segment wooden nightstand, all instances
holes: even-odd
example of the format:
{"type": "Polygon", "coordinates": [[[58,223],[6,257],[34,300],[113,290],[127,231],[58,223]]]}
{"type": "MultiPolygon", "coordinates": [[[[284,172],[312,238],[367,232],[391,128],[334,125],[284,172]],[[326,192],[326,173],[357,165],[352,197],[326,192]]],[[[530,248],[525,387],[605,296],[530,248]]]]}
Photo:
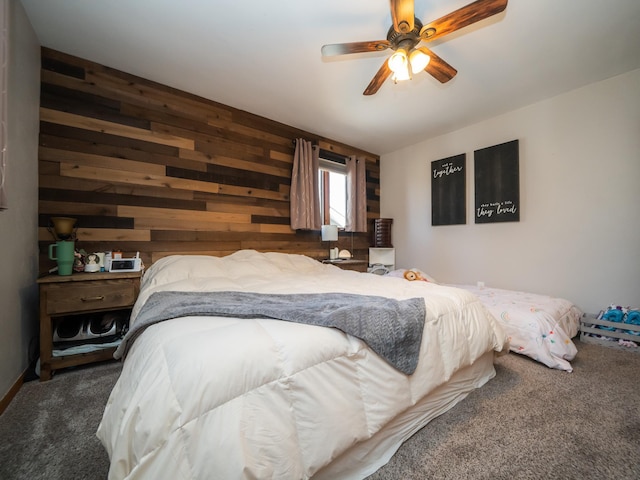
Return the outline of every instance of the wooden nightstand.
{"type": "Polygon", "coordinates": [[[351,270],[366,273],[368,266],[368,262],[364,260],[351,259],[335,260],[331,260],[327,259],[322,261],[322,263],[331,264],[339,267],[344,270],[351,270]]]}
{"type": "Polygon", "coordinates": [[[53,323],[56,318],[66,316],[131,309],[138,295],[140,286],[140,272],[106,273],[74,273],[68,276],[51,275],[38,279],[40,298],[40,381],[49,380],[55,370],[78,365],[112,359],[115,347],[106,348],[93,352],[59,356],[53,356],[53,323]]]}

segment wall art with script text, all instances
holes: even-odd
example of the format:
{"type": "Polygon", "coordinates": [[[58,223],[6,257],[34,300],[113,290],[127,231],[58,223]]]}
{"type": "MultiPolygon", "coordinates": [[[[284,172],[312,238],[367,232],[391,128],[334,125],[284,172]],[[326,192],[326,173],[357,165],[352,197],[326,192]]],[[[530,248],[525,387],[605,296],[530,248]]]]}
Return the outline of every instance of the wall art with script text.
{"type": "Polygon", "coordinates": [[[475,223],[516,222],[520,220],[519,189],[519,146],[518,139],[501,144],[474,151],[475,199],[475,223]]]}
{"type": "Polygon", "coordinates": [[[466,154],[461,154],[455,156],[431,162],[432,208],[432,225],[436,226],[441,225],[466,224],[466,174],[465,170],[466,154]]]}

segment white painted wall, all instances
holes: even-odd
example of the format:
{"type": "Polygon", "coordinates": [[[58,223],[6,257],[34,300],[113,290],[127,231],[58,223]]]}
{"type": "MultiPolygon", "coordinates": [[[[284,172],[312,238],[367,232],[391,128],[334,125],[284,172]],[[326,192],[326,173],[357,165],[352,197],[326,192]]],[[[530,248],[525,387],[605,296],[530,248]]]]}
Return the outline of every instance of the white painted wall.
{"type": "Polygon", "coordinates": [[[0,398],[4,397],[7,392],[28,366],[29,343],[38,335],[38,294],[36,284],[38,269],[37,218],[38,198],[38,157],[40,66],[40,46],[20,2],[11,0],[1,0],[9,2],[9,42],[7,135],[8,147],[6,190],[9,209],[0,213],[0,398]]]}
{"type": "Polygon", "coordinates": [[[441,282],[462,284],[483,281],[489,286],[549,294],[570,299],[586,312],[597,312],[611,303],[640,307],[640,69],[599,82],[383,156],[381,160],[381,215],[394,219],[392,235],[398,267],[419,267],[441,282]],[[474,224],[473,151],[515,139],[520,140],[520,222],[485,224],[474,224]],[[466,152],[467,190],[467,225],[431,227],[431,183],[430,162],[466,152]]]}

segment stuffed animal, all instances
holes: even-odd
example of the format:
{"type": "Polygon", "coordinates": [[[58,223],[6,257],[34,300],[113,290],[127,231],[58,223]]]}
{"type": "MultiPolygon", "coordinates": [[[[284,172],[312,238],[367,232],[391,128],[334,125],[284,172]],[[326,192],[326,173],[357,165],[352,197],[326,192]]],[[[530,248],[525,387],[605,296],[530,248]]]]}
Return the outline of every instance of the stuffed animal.
{"type": "Polygon", "coordinates": [[[411,270],[406,270],[404,273],[404,277],[406,280],[413,281],[428,281],[427,279],[423,278],[421,274],[419,272],[411,270]]]}
{"type": "Polygon", "coordinates": [[[422,281],[432,283],[437,283],[435,279],[434,279],[424,272],[415,267],[410,269],[397,269],[390,272],[385,275],[392,277],[398,278],[402,278],[409,281],[422,281]]]}

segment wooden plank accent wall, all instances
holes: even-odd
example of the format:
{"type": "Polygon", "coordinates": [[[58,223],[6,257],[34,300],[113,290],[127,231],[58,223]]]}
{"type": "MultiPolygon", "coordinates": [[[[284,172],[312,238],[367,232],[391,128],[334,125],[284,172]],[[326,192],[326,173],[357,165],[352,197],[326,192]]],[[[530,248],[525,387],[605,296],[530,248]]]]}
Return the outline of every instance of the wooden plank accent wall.
{"type": "MultiPolygon", "coordinates": [[[[40,270],[44,272],[56,264],[47,258],[48,245],[55,240],[48,228],[52,216],[69,216],[77,218],[77,245],[88,252],[122,250],[126,257],[139,251],[146,266],[165,256],[173,254],[204,254],[220,256],[242,249],[299,253],[320,259],[328,256],[328,245],[320,241],[320,232],[295,231],[290,228],[289,197],[294,149],[292,139],[300,137],[317,142],[321,148],[343,155],[355,154],[367,159],[367,206],[369,222],[379,217],[379,156],[261,117],[82,59],[49,49],[42,48],[39,162],[39,226],[40,270]]],[[[341,233],[337,246],[351,250],[356,258],[367,259],[370,233],[341,233]]]]}

